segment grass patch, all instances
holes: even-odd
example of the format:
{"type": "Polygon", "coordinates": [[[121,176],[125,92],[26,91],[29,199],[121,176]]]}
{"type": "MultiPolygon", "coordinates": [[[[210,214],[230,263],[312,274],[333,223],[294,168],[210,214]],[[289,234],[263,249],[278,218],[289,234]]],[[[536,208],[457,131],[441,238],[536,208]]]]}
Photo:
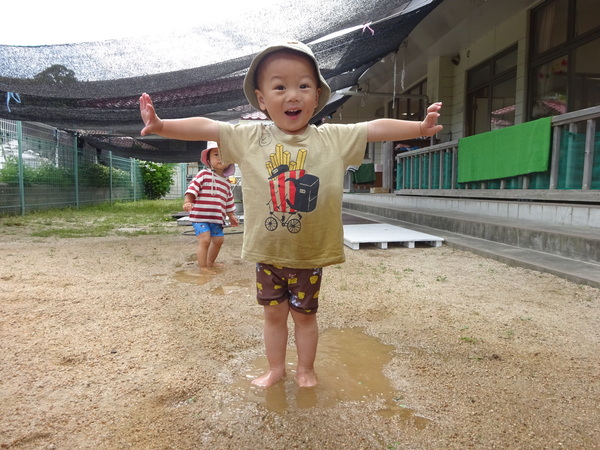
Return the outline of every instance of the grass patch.
{"type": "Polygon", "coordinates": [[[112,235],[121,235],[134,236],[150,234],[172,234],[176,228],[176,221],[170,216],[181,210],[182,200],[146,200],[134,202],[122,202],[108,203],[77,208],[54,209],[32,212],[17,218],[14,216],[0,217],[0,234],[24,234],[34,237],[76,238],[81,237],[100,237],[112,235]]]}

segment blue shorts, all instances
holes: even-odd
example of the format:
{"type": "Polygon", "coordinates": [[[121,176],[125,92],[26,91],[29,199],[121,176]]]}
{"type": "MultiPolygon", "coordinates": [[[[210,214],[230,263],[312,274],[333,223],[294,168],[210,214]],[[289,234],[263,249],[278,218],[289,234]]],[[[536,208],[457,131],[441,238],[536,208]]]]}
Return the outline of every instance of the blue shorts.
{"type": "Polygon", "coordinates": [[[192,222],[195,231],[195,235],[197,236],[202,233],[206,232],[210,232],[211,237],[215,237],[224,236],[223,227],[222,225],[214,223],[202,222],[192,222]]]}

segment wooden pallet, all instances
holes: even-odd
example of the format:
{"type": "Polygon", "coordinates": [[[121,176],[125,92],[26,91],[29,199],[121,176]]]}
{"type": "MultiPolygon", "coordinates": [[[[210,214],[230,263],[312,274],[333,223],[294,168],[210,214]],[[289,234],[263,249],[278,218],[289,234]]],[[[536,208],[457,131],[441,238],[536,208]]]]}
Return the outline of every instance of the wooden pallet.
{"type": "Polygon", "coordinates": [[[387,249],[389,243],[400,243],[408,248],[414,248],[416,242],[426,243],[431,246],[436,247],[441,246],[444,239],[439,237],[392,225],[379,223],[371,223],[367,224],[344,225],[344,244],[354,250],[358,250],[361,244],[373,244],[382,249],[387,249]]]}

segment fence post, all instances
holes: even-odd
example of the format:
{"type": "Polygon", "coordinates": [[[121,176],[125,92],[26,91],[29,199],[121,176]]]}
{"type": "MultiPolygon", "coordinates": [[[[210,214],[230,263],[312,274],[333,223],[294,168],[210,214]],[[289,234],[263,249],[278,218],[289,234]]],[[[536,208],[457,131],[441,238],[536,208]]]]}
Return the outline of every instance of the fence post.
{"type": "Polygon", "coordinates": [[[74,171],[75,196],[76,209],[79,209],[79,205],[80,201],[79,196],[79,188],[78,165],[78,152],[77,141],[78,137],[76,132],[73,138],[73,149],[74,155],[73,159],[74,171]]]}
{"type": "Polygon", "coordinates": [[[17,130],[18,152],[18,178],[20,197],[20,204],[21,214],[25,216],[25,203],[24,180],[23,153],[22,143],[23,137],[22,122],[17,120],[17,130]]]}
{"type": "Polygon", "coordinates": [[[553,190],[557,188],[558,182],[559,163],[560,151],[561,130],[561,126],[555,125],[553,130],[551,159],[549,187],[549,190],[553,190]]]}
{"type": "Polygon", "coordinates": [[[387,141],[382,143],[382,160],[383,164],[382,183],[382,187],[391,191],[389,192],[393,192],[393,168],[394,160],[393,153],[394,153],[392,141],[387,141]]]}
{"type": "Polygon", "coordinates": [[[137,183],[135,169],[134,159],[130,157],[130,175],[131,173],[130,179],[132,180],[133,188],[133,200],[137,202],[137,183]]]}
{"type": "Polygon", "coordinates": [[[180,165],[181,175],[180,173],[181,179],[181,194],[182,198],[185,194],[186,189],[187,191],[187,163],[181,163],[180,165]]]}
{"type": "Polygon", "coordinates": [[[596,133],[595,120],[591,119],[587,119],[586,134],[585,151],[583,173],[582,190],[590,190],[592,183],[593,166],[594,158],[595,134],[596,133]]]}
{"type": "Polygon", "coordinates": [[[451,185],[450,189],[455,189],[458,185],[457,177],[458,175],[458,145],[457,145],[452,148],[452,164],[451,181],[451,185]]]}
{"type": "Polygon", "coordinates": [[[577,163],[577,123],[570,123],[567,138],[566,146],[565,177],[565,183],[564,187],[568,189],[573,189],[577,188],[579,181],[575,176],[577,163]]]}
{"type": "Polygon", "coordinates": [[[444,171],[445,157],[444,159],[445,151],[441,149],[438,153],[439,157],[438,162],[439,160],[438,181],[438,189],[442,190],[443,188],[444,190],[444,171]]]}
{"type": "Polygon", "coordinates": [[[112,204],[113,200],[113,168],[112,151],[108,151],[109,161],[109,195],[110,201],[112,204]]]}

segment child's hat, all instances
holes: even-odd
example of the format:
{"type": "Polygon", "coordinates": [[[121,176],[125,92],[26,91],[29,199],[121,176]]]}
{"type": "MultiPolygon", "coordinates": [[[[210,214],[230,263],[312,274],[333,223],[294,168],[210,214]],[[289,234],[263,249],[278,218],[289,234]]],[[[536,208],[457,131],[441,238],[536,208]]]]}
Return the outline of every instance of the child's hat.
{"type": "Polygon", "coordinates": [[[321,90],[318,105],[314,112],[314,116],[323,109],[329,100],[331,93],[331,89],[320,72],[318,63],[314,54],[308,46],[298,41],[283,41],[271,45],[255,56],[245,77],[243,87],[245,95],[251,105],[260,111],[261,109],[256,96],[255,91],[257,88],[255,76],[258,67],[265,57],[272,53],[283,49],[287,49],[301,53],[308,56],[314,63],[319,79],[319,87],[321,90]]]}
{"type": "MultiPolygon", "coordinates": [[[[217,143],[213,141],[208,141],[206,149],[202,150],[200,159],[202,163],[207,167],[212,168],[209,161],[209,156],[210,150],[214,149],[219,147],[217,143]]],[[[235,171],[235,164],[231,164],[225,168],[223,172],[223,176],[227,178],[228,177],[233,175],[235,171]]]]}

